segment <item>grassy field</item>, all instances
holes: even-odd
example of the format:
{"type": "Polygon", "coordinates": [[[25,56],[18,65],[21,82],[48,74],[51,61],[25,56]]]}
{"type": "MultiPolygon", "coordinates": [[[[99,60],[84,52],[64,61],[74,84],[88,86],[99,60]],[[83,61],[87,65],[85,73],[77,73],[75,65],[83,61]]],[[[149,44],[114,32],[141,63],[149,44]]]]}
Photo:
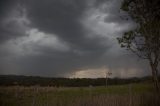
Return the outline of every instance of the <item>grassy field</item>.
{"type": "Polygon", "coordinates": [[[40,87],[36,86],[28,87],[17,86],[11,87],[0,87],[0,106],[160,106],[160,100],[159,96],[155,93],[151,85],[147,84],[130,84],[128,85],[122,85],[103,87],[72,87],[74,88],[62,87],[57,88],[55,87],[40,87]]]}

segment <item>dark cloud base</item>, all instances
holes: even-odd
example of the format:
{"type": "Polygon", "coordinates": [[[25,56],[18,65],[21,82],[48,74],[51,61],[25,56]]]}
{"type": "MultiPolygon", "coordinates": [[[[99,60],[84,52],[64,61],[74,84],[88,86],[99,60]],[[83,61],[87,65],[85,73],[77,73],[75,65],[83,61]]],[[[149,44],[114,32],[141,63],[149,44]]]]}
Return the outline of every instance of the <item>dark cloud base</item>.
{"type": "MultiPolygon", "coordinates": [[[[102,7],[106,3],[109,7],[103,9],[103,12],[106,12],[109,16],[105,18],[104,23],[114,23],[120,26],[129,22],[121,20],[119,10],[118,11],[121,1],[117,2],[116,0],[111,1],[111,0],[105,1],[107,0],[95,0],[95,2],[88,0],[72,0],[68,1],[64,0],[4,0],[0,1],[0,14],[1,12],[0,19],[0,43],[2,47],[6,41],[12,41],[21,37],[30,36],[26,34],[25,29],[21,31],[16,27],[19,21],[17,23],[13,22],[8,23],[4,23],[8,16],[6,14],[10,13],[12,9],[17,8],[15,7],[20,6],[19,11],[23,14],[21,10],[25,9],[27,19],[31,22],[27,27],[31,29],[36,28],[39,32],[43,32],[45,34],[49,34],[54,36],[61,41],[65,41],[70,48],[69,51],[59,51],[41,46],[36,48],[33,52],[38,51],[43,52],[40,54],[14,55],[8,51],[6,52],[1,47],[0,52],[0,58],[4,58],[0,60],[0,70],[1,70],[0,74],[5,74],[9,73],[16,74],[39,75],[44,76],[63,76],[66,74],[71,73],[78,70],[98,68],[105,66],[110,66],[111,70],[119,71],[119,69],[138,69],[145,70],[145,62],[139,63],[141,64],[137,63],[135,58],[128,59],[133,56],[120,55],[123,53],[119,51],[119,55],[115,56],[114,53],[109,52],[112,48],[114,51],[114,45],[113,47],[112,42],[108,37],[104,37],[94,34],[98,37],[87,38],[88,34],[90,34],[90,31],[84,27],[82,23],[84,16],[88,10],[93,8],[98,9],[102,7]],[[11,70],[12,66],[14,70],[12,72],[11,70]],[[89,3],[93,3],[92,7],[89,3]],[[11,68],[6,68],[10,66],[11,68]],[[7,26],[11,26],[10,28],[7,26]],[[128,61],[132,61],[129,63],[128,61]]],[[[122,34],[124,30],[118,33],[122,34]]],[[[30,42],[30,45],[33,45],[32,42],[30,42]]],[[[8,45],[6,48],[10,48],[8,45]]],[[[25,53],[25,46],[24,48],[23,48],[25,53]]],[[[22,20],[22,24],[24,24],[22,20]]]]}

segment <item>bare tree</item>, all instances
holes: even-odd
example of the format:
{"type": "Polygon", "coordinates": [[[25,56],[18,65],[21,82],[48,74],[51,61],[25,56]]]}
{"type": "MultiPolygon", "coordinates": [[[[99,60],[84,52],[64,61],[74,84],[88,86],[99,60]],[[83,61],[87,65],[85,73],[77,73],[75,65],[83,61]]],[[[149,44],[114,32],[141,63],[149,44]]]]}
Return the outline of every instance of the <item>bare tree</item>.
{"type": "Polygon", "coordinates": [[[112,75],[112,73],[111,72],[107,72],[106,70],[106,88],[108,85],[108,77],[112,75]]]}

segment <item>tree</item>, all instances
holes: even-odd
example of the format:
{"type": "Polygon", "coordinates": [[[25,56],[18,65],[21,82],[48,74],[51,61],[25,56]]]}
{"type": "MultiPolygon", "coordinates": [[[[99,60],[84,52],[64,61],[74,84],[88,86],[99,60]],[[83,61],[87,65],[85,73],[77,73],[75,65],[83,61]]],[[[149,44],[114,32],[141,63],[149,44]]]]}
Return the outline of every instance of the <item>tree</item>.
{"type": "Polygon", "coordinates": [[[126,48],[134,53],[139,57],[143,59],[147,59],[148,60],[151,67],[154,85],[157,91],[159,91],[158,74],[158,70],[160,59],[160,0],[125,0],[122,2],[121,9],[125,11],[126,11],[133,20],[138,24],[136,28],[136,29],[126,32],[125,32],[123,36],[119,38],[117,38],[122,48],[126,48]]]}

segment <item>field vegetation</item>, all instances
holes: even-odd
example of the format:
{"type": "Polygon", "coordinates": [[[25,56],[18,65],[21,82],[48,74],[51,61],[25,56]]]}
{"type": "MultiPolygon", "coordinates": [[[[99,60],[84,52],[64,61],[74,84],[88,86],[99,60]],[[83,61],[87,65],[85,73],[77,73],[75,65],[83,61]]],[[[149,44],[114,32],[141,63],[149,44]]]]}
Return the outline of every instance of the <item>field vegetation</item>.
{"type": "Polygon", "coordinates": [[[0,89],[0,106],[160,106],[160,99],[158,94],[154,92],[153,86],[150,84],[146,83],[141,83],[137,84],[118,85],[106,86],[108,87],[103,86],[95,87],[91,86],[85,87],[50,87],[32,86],[28,87],[22,86],[1,86],[0,89]]]}

